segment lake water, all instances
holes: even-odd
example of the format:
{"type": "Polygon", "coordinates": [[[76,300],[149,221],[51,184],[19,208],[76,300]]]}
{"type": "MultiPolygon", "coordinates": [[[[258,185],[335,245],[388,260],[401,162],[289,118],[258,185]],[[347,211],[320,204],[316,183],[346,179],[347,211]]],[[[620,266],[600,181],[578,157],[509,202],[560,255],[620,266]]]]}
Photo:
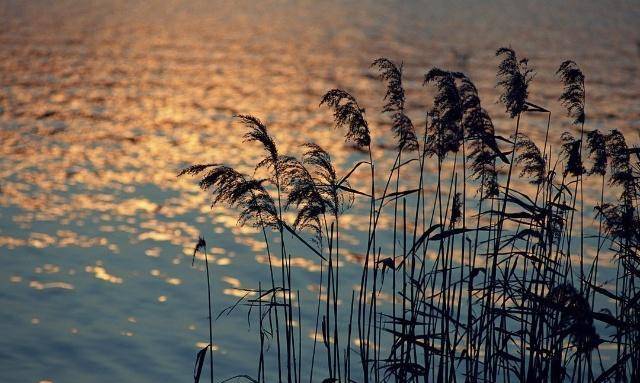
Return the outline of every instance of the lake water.
{"type": "MultiPolygon", "coordinates": [[[[4,2],[0,9],[0,382],[161,382],[190,381],[195,353],[207,342],[206,286],[201,259],[191,268],[191,254],[199,234],[206,237],[213,260],[214,312],[234,303],[246,288],[254,288],[268,278],[260,232],[236,226],[236,212],[223,208],[210,209],[209,197],[198,189],[194,179],[175,179],[178,169],[195,162],[227,163],[249,173],[260,153],[255,146],[242,143],[242,130],[231,117],[239,113],[256,115],[268,123],[283,152],[299,155],[302,142],[315,141],[331,152],[336,166],[344,171],[362,156],[343,143],[342,134],[331,129],[331,112],[318,106],[321,95],[333,87],[347,88],[365,105],[374,136],[375,155],[380,168],[389,168],[394,158],[387,117],[379,115],[384,89],[368,65],[381,55],[404,64],[409,111],[417,126],[422,126],[432,93],[422,86],[422,76],[433,66],[465,71],[474,81],[500,132],[509,132],[514,125],[495,101],[495,48],[510,45],[537,70],[530,99],[553,110],[552,142],[570,125],[557,99],[562,89],[554,72],[564,58],[577,61],[587,76],[587,128],[620,129],[636,144],[640,127],[640,5],[636,2],[600,1],[496,2],[454,1],[410,2],[240,2],[116,1],[4,2]]],[[[216,321],[214,332],[216,379],[257,371],[257,329],[248,326],[246,307],[216,321]]],[[[296,249],[296,287],[301,291],[303,338],[312,337],[320,262],[303,248],[296,249]]],[[[358,251],[365,242],[368,219],[358,204],[343,220],[346,259],[341,272],[347,286],[359,278],[358,251]]],[[[530,119],[522,128],[534,139],[543,139],[544,120],[530,119]]],[[[596,202],[600,184],[586,185],[585,195],[596,202]]],[[[603,280],[616,274],[611,264],[604,266],[603,280]]],[[[367,182],[365,172],[355,176],[355,188],[367,182]]]]}

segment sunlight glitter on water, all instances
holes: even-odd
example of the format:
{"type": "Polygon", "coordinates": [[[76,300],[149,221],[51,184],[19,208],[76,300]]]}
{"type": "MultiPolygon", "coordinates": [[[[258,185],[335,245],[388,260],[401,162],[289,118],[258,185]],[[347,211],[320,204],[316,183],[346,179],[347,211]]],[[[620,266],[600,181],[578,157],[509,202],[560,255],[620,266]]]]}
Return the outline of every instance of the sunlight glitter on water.
{"type": "MultiPolygon", "coordinates": [[[[579,12],[561,2],[551,2],[548,9],[502,2],[481,5],[471,2],[462,7],[445,1],[428,4],[284,4],[276,2],[211,5],[197,1],[189,5],[177,2],[115,4],[87,2],[0,4],[0,46],[4,54],[0,64],[0,278],[2,282],[0,331],[8,336],[0,341],[1,349],[25,346],[0,361],[2,381],[81,381],[94,374],[78,364],[96,367],[105,374],[94,381],[177,380],[190,377],[194,345],[205,335],[206,305],[203,254],[196,254],[196,268],[189,267],[198,235],[206,235],[217,312],[236,301],[242,290],[268,284],[266,249],[258,229],[237,227],[237,212],[223,207],[210,208],[209,196],[199,191],[193,179],[174,177],[179,168],[195,162],[226,163],[251,174],[259,151],[242,142],[241,129],[231,118],[236,113],[253,113],[268,122],[282,152],[299,155],[302,142],[316,141],[329,151],[342,174],[364,156],[343,143],[342,133],[331,129],[331,112],[318,106],[320,96],[331,87],[346,87],[358,97],[375,132],[374,152],[379,168],[387,169],[393,162],[387,117],[379,115],[384,90],[368,67],[373,59],[383,55],[405,63],[410,116],[421,127],[431,94],[421,85],[424,72],[433,65],[469,71],[501,134],[513,128],[495,99],[495,48],[508,43],[530,59],[538,71],[531,96],[554,111],[554,146],[569,123],[556,100],[560,87],[554,73],[559,62],[568,57],[584,64],[589,86],[588,128],[621,129],[637,144],[640,126],[638,56],[635,46],[638,5],[571,3],[579,12]],[[122,328],[132,316],[146,325],[135,331],[122,328]],[[125,347],[136,366],[122,360],[117,351],[125,347]],[[464,61],[452,53],[454,48],[469,54],[464,61]],[[149,369],[137,367],[144,360],[149,361],[149,369]],[[74,340],[67,329],[77,329],[74,340]]],[[[255,329],[247,330],[244,310],[215,322],[222,336],[215,341],[230,353],[219,361],[220,378],[246,372],[243,364],[256,358],[255,329]]],[[[361,202],[341,218],[344,277],[357,280],[368,221],[361,202]]],[[[302,248],[294,248],[294,266],[302,271],[296,286],[314,286],[319,278],[320,261],[302,248]]],[[[301,287],[303,321],[315,317],[315,291],[301,287]]],[[[544,120],[534,117],[523,126],[533,139],[542,140],[544,120]]],[[[585,184],[586,205],[598,204],[600,183],[585,184]]],[[[366,172],[355,172],[352,187],[364,188],[368,181],[366,172]]],[[[389,228],[394,222],[383,216],[379,226],[389,228]]],[[[588,259],[594,259],[594,246],[588,246],[588,259]]],[[[589,221],[586,229],[597,229],[597,221],[589,221]]],[[[600,255],[610,263],[611,252],[600,255]]],[[[524,182],[516,186],[534,190],[524,182]]]]}

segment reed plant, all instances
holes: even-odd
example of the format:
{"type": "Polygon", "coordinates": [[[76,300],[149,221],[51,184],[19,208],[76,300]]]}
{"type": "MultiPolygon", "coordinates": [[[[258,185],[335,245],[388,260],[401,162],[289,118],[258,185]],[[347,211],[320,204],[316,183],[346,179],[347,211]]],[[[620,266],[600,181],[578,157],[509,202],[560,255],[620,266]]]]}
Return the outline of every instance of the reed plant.
{"type": "MultiPolygon", "coordinates": [[[[246,304],[257,319],[260,336],[257,374],[234,377],[265,383],[265,371],[277,371],[277,382],[321,381],[326,382],[541,382],[636,382],[640,380],[640,221],[639,208],[640,150],[630,147],[617,129],[606,133],[588,129],[586,77],[574,61],[563,61],[557,72],[563,91],[558,99],[568,112],[570,131],[553,130],[550,110],[533,102],[537,96],[528,90],[535,73],[527,59],[520,59],[512,48],[499,48],[496,85],[512,129],[510,136],[499,136],[472,80],[466,74],[434,67],[426,72],[423,85],[434,97],[424,115],[424,129],[416,129],[406,109],[402,65],[382,57],[371,63],[385,87],[383,110],[396,141],[392,166],[385,170],[372,151],[374,140],[386,134],[369,126],[364,109],[353,94],[341,89],[328,90],[319,103],[333,111],[335,129],[344,130],[345,140],[365,154],[345,171],[335,168],[330,154],[316,143],[304,143],[302,158],[281,154],[266,125],[255,116],[241,115],[236,117],[246,130],[245,141],[256,144],[265,154],[252,174],[243,174],[223,164],[196,164],[184,169],[178,174],[198,176],[200,188],[212,194],[213,204],[224,204],[239,209],[239,224],[256,226],[262,233],[268,259],[269,287],[258,286],[234,305],[246,304]],[[300,287],[294,285],[291,248],[301,248],[321,263],[314,323],[303,324],[315,330],[310,365],[303,364],[301,308],[300,287]],[[344,278],[343,213],[355,205],[368,215],[358,288],[353,289],[344,278]],[[594,206],[585,201],[583,185],[589,177],[600,187],[599,203],[594,206]],[[609,248],[617,271],[613,280],[603,279],[601,260],[609,248]],[[531,120],[545,121],[544,143],[534,142],[531,120]],[[274,366],[266,366],[265,346],[269,342],[275,343],[277,354],[274,366]],[[349,182],[356,173],[368,179],[369,185],[361,191],[349,182]],[[607,360],[602,354],[603,347],[615,350],[616,360],[607,360]],[[589,218],[596,223],[597,230],[589,229],[589,218]]],[[[201,350],[196,359],[197,381],[205,359],[201,350]]],[[[205,249],[200,241],[195,250],[205,249]]]]}

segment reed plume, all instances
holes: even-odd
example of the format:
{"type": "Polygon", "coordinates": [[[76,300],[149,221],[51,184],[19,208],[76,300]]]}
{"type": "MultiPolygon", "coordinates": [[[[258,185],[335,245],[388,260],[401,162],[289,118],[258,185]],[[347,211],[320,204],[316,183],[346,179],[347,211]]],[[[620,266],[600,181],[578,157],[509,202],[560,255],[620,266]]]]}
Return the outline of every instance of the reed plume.
{"type": "Polygon", "coordinates": [[[462,213],[462,201],[461,203],[462,194],[460,193],[455,193],[452,203],[450,218],[450,222],[449,224],[450,228],[454,228],[456,224],[461,219],[462,213]]]}
{"type": "Polygon", "coordinates": [[[308,143],[303,146],[307,149],[303,156],[303,163],[311,167],[313,175],[321,196],[329,210],[333,215],[337,215],[341,213],[351,205],[353,201],[353,190],[349,186],[348,177],[339,180],[337,174],[336,170],[333,165],[330,154],[317,144],[313,143],[308,143]]]}
{"type": "Polygon", "coordinates": [[[496,165],[496,158],[500,158],[505,163],[509,163],[508,159],[501,151],[496,141],[493,123],[487,111],[482,107],[476,86],[473,83],[467,76],[461,75],[458,90],[460,95],[463,112],[462,125],[465,133],[466,139],[470,141],[470,150],[469,157],[471,160],[470,166],[473,178],[480,181],[480,189],[478,190],[483,198],[497,197],[499,188],[498,183],[496,165]]]}
{"type": "Polygon", "coordinates": [[[211,191],[213,198],[213,204],[226,203],[230,206],[240,208],[241,212],[238,220],[239,224],[253,224],[259,226],[276,227],[279,222],[276,205],[264,187],[264,179],[251,179],[227,166],[221,165],[195,165],[182,170],[178,175],[181,176],[185,174],[197,175],[210,168],[202,177],[199,183],[200,188],[205,191],[211,191]]]}
{"type": "Polygon", "coordinates": [[[278,154],[277,147],[271,136],[269,134],[266,125],[263,124],[261,120],[256,117],[249,115],[235,115],[248,130],[243,137],[245,142],[256,142],[260,143],[266,152],[266,156],[256,165],[256,169],[263,167],[273,167],[277,166],[278,158],[278,154]]]}
{"type": "Polygon", "coordinates": [[[585,85],[584,87],[585,76],[574,61],[568,60],[562,63],[556,73],[559,74],[564,85],[564,91],[559,99],[566,108],[570,117],[574,118],[574,124],[582,124],[585,120],[585,85]]]}
{"type": "Polygon", "coordinates": [[[384,58],[378,58],[370,65],[376,67],[380,70],[379,79],[387,82],[387,88],[384,99],[387,101],[383,108],[383,113],[391,113],[393,123],[392,128],[398,142],[398,149],[412,151],[418,149],[418,144],[414,126],[411,120],[405,113],[405,93],[402,84],[402,64],[398,67],[391,60],[384,58]]]}
{"type": "Polygon", "coordinates": [[[589,175],[594,174],[605,175],[608,162],[608,154],[606,146],[606,137],[596,129],[591,131],[587,132],[587,141],[588,155],[592,162],[593,163],[589,171],[589,175]]]}
{"type": "MultiPolygon", "coordinates": [[[[580,381],[636,381],[640,376],[640,292],[637,287],[640,264],[637,256],[640,240],[638,205],[638,164],[632,162],[640,150],[628,146],[621,132],[586,132],[586,162],[582,160],[585,107],[584,75],[573,61],[564,62],[558,71],[565,88],[559,99],[581,131],[579,138],[567,133],[549,138],[551,112],[528,101],[528,88],[534,71],[509,48],[500,48],[496,54],[502,59],[498,68],[499,98],[511,118],[518,117],[510,140],[495,134],[494,122],[483,107],[476,87],[467,75],[435,68],[426,73],[423,84],[435,88],[433,106],[427,113],[427,127],[418,146],[415,128],[406,114],[402,67],[383,57],[372,62],[386,86],[383,113],[390,115],[397,144],[396,160],[386,175],[379,176],[371,152],[371,133],[362,108],[351,94],[337,88],[326,93],[320,104],[332,108],[336,127],[346,130],[346,140],[367,151],[369,159],[352,164],[346,176],[340,178],[329,153],[314,143],[305,144],[300,160],[280,153],[265,124],[253,116],[237,116],[248,129],[244,141],[260,143],[265,155],[255,167],[270,172],[268,179],[256,179],[216,163],[189,166],[179,173],[200,176],[200,187],[213,195],[213,203],[223,203],[241,210],[239,223],[260,226],[265,240],[271,274],[271,290],[258,289],[259,298],[250,302],[260,310],[260,356],[257,381],[265,382],[264,334],[279,340],[278,311],[285,317],[286,353],[282,361],[278,342],[278,381],[301,382],[301,326],[294,331],[291,254],[285,247],[285,230],[321,258],[315,330],[326,354],[323,376],[314,375],[316,336],[309,379],[328,382],[385,381],[412,382],[580,381]],[[341,213],[359,197],[370,199],[367,238],[361,253],[362,273],[351,294],[351,310],[346,318],[339,309],[341,287],[353,274],[341,277],[341,213]],[[597,237],[583,229],[582,177],[585,173],[601,175],[602,190],[595,217],[600,220],[597,237]],[[547,112],[547,133],[543,150],[519,128],[523,113],[547,112]],[[618,266],[614,292],[598,280],[598,258],[608,240],[618,266]],[[267,228],[280,231],[282,286],[275,286],[267,228]],[[370,192],[354,190],[347,180],[363,163],[370,165],[370,192]],[[468,205],[475,199],[466,193],[469,179],[479,181],[475,222],[469,219],[468,205]],[[586,273],[583,269],[584,247],[591,238],[597,238],[596,255],[586,273]],[[615,345],[618,359],[613,365],[600,356],[600,344],[606,341],[615,345]],[[514,167],[536,187],[519,190],[521,183],[510,183],[514,167]],[[618,201],[605,203],[604,193],[607,171],[611,188],[620,191],[618,201]],[[359,365],[351,365],[353,324],[357,331],[359,365]],[[263,329],[262,318],[275,312],[275,331],[263,329]],[[400,176],[401,170],[419,175],[417,187],[401,189],[414,178],[400,176]],[[426,159],[437,155],[437,174],[429,174],[426,159]],[[557,158],[547,143],[560,138],[562,144],[557,158]],[[402,161],[403,152],[420,148],[417,157],[402,161]],[[317,246],[310,246],[302,236],[307,231],[314,234],[317,246]],[[283,208],[296,216],[290,227],[283,218],[283,208]],[[387,181],[380,196],[374,184],[381,176],[387,181]],[[580,215],[579,231],[573,217],[577,211],[580,215]],[[571,242],[580,239],[579,255],[571,242]],[[501,166],[510,168],[503,177],[501,166]],[[504,153],[499,145],[510,146],[504,153]]],[[[200,352],[195,365],[199,372],[205,356],[200,352]]],[[[204,242],[197,245],[194,253],[204,249],[204,242]]]]}
{"type": "Polygon", "coordinates": [[[294,205],[297,210],[297,214],[293,226],[297,230],[309,229],[315,234],[317,242],[321,245],[322,239],[322,227],[320,218],[326,211],[326,202],[323,198],[312,176],[303,164],[293,157],[288,157],[283,161],[282,172],[284,188],[288,193],[285,208],[288,209],[294,205]]]}
{"type": "Polygon", "coordinates": [[[622,187],[618,205],[606,204],[597,207],[598,212],[605,218],[605,227],[607,232],[622,243],[629,241],[633,241],[637,244],[640,239],[640,230],[638,230],[640,220],[635,211],[634,201],[638,199],[637,178],[634,174],[630,159],[630,153],[624,137],[619,131],[613,129],[605,138],[607,154],[609,160],[611,173],[609,177],[609,185],[622,187]]]}
{"type": "Polygon", "coordinates": [[[527,109],[528,86],[534,76],[534,71],[528,67],[528,59],[518,59],[514,50],[510,48],[501,47],[496,52],[496,56],[502,56],[503,58],[498,67],[498,86],[502,88],[503,92],[499,95],[499,101],[503,103],[512,119],[527,109]]]}
{"type": "Polygon", "coordinates": [[[596,207],[597,212],[604,218],[604,224],[606,233],[624,247],[628,248],[640,245],[640,220],[638,218],[634,207],[628,204],[623,203],[618,205],[607,203],[596,207]]]}
{"type": "Polygon", "coordinates": [[[606,137],[606,147],[611,170],[610,179],[610,184],[622,186],[626,188],[635,188],[630,159],[630,153],[624,137],[618,130],[612,130],[606,137]]]}
{"type": "Polygon", "coordinates": [[[330,154],[313,142],[303,145],[306,149],[301,161],[291,157],[283,157],[281,167],[282,171],[283,185],[287,193],[286,208],[294,207],[298,210],[294,224],[294,228],[301,229],[311,229],[321,238],[321,226],[320,217],[326,213],[333,215],[339,214],[352,202],[352,193],[344,190],[353,190],[343,185],[348,185],[348,181],[339,182],[335,169],[332,164],[330,154]]]}
{"type": "Polygon", "coordinates": [[[429,155],[436,155],[442,160],[448,152],[458,152],[464,135],[461,126],[461,120],[463,115],[462,102],[455,81],[454,73],[437,68],[433,68],[425,75],[423,85],[431,83],[435,85],[436,90],[433,107],[429,113],[431,120],[428,131],[427,145],[428,145],[427,151],[429,155]]]}
{"type": "Polygon", "coordinates": [[[525,176],[531,178],[530,183],[538,185],[543,182],[545,178],[546,162],[540,150],[537,146],[529,137],[524,134],[520,134],[516,137],[514,137],[514,141],[516,141],[515,150],[517,154],[514,163],[521,167],[520,177],[525,176]]]}
{"type": "Polygon", "coordinates": [[[355,143],[359,148],[363,148],[369,146],[371,142],[370,134],[368,124],[364,116],[364,109],[360,108],[356,100],[352,95],[345,91],[340,89],[334,89],[327,92],[321,99],[320,105],[326,105],[334,109],[335,128],[347,127],[346,140],[355,143]]]}
{"type": "Polygon", "coordinates": [[[581,176],[586,171],[583,165],[581,157],[581,145],[582,143],[580,139],[575,139],[569,132],[564,132],[561,136],[562,143],[561,154],[565,162],[564,175],[581,176]]]}

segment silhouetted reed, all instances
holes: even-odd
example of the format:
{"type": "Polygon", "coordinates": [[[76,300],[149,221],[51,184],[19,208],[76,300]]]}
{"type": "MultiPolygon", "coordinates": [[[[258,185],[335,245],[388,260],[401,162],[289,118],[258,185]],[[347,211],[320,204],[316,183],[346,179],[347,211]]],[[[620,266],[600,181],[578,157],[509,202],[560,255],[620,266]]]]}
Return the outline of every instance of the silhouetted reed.
{"type": "Polygon", "coordinates": [[[333,89],[325,94],[322,99],[320,105],[325,104],[334,109],[335,124],[337,128],[347,127],[346,139],[352,141],[359,147],[365,147],[370,145],[371,141],[368,124],[363,115],[364,111],[358,104],[354,97],[346,91],[338,89],[333,89]]]}
{"type": "MultiPolygon", "coordinates": [[[[426,72],[423,85],[434,89],[433,107],[427,111],[424,129],[417,131],[407,113],[402,66],[382,57],[372,63],[386,89],[382,113],[390,117],[389,128],[397,143],[393,165],[385,172],[374,162],[371,137],[385,132],[371,129],[355,96],[338,88],[325,93],[320,103],[333,111],[334,124],[368,159],[355,161],[343,175],[333,164],[329,153],[314,143],[304,144],[301,159],[280,153],[265,124],[253,116],[237,116],[247,130],[244,140],[258,143],[264,152],[252,177],[221,164],[192,165],[178,173],[199,176],[201,189],[211,192],[214,204],[224,204],[239,209],[239,224],[260,227],[265,242],[271,280],[270,289],[259,284],[252,299],[239,299],[258,315],[260,338],[257,377],[238,376],[252,382],[265,382],[269,372],[278,370],[278,381],[372,382],[441,382],[638,381],[640,377],[640,239],[638,206],[640,165],[632,159],[640,150],[628,147],[623,135],[615,130],[605,134],[595,130],[585,132],[585,76],[574,61],[563,62],[557,72],[565,89],[559,99],[581,135],[551,132],[551,111],[529,101],[529,86],[534,76],[527,59],[518,59],[513,48],[498,49],[497,87],[508,117],[516,120],[509,138],[499,136],[472,80],[462,73],[435,68],[426,72]],[[314,323],[304,325],[315,329],[309,366],[303,365],[300,298],[292,281],[291,251],[293,240],[321,262],[314,323]],[[342,214],[352,205],[368,207],[368,227],[362,248],[360,281],[354,289],[343,275],[342,214]],[[598,220],[597,231],[585,227],[584,177],[599,177],[601,192],[593,217],[598,220]],[[605,286],[598,273],[602,248],[608,245],[614,253],[617,270],[614,289],[605,286]],[[526,133],[525,116],[541,112],[547,121],[544,143],[538,144],[526,133]],[[348,182],[351,176],[362,171],[368,164],[368,190],[359,190],[348,182]],[[275,339],[278,365],[269,367],[264,343],[275,339]],[[271,248],[276,242],[280,248],[280,280],[274,275],[271,248]],[[601,355],[602,344],[615,345],[617,360],[608,362],[601,355]],[[618,201],[608,201],[605,192],[606,174],[618,201]],[[587,261],[587,247],[597,241],[594,259],[587,261]],[[432,157],[438,172],[431,173],[426,163],[432,157]],[[512,182],[515,176],[527,179],[529,183],[512,182]],[[279,242],[266,233],[278,234],[279,242]]],[[[199,378],[204,356],[198,353],[195,369],[199,378]]]]}
{"type": "Polygon", "coordinates": [[[591,169],[589,170],[589,174],[597,174],[605,176],[608,159],[608,155],[606,145],[606,137],[597,130],[587,132],[587,145],[589,152],[589,156],[593,163],[591,169]]]}
{"type": "Polygon", "coordinates": [[[574,124],[582,124],[585,120],[585,76],[574,61],[568,60],[562,63],[557,71],[561,78],[565,88],[563,93],[560,97],[562,104],[567,108],[569,117],[574,118],[574,124]]]}
{"type": "Polygon", "coordinates": [[[431,122],[427,139],[428,147],[428,153],[431,155],[437,155],[441,160],[449,152],[456,152],[459,150],[463,136],[461,125],[461,121],[463,112],[462,107],[462,101],[455,82],[454,73],[442,70],[438,68],[433,68],[425,75],[424,84],[433,83],[436,88],[436,93],[434,97],[434,105],[429,114],[431,118],[431,122]]]}
{"type": "Polygon", "coordinates": [[[502,88],[503,92],[499,95],[499,101],[504,104],[511,118],[515,117],[527,109],[528,87],[533,78],[533,70],[528,67],[528,59],[518,60],[514,49],[502,47],[496,51],[496,55],[503,58],[498,67],[498,86],[502,88]]]}
{"type": "Polygon", "coordinates": [[[541,152],[535,143],[527,136],[523,134],[519,134],[517,137],[513,137],[516,143],[515,147],[516,153],[515,164],[521,167],[520,176],[523,177],[529,177],[532,184],[541,184],[545,178],[546,164],[541,152]]]}
{"type": "Polygon", "coordinates": [[[565,162],[564,175],[568,174],[577,177],[585,173],[585,169],[582,162],[581,153],[581,142],[579,139],[575,139],[569,132],[565,132],[561,135],[562,145],[562,155],[565,162]]]}
{"type": "Polygon", "coordinates": [[[382,113],[391,113],[392,119],[392,129],[398,141],[398,147],[399,151],[406,150],[410,151],[418,149],[418,144],[414,126],[411,120],[405,113],[405,95],[402,83],[402,65],[399,67],[389,60],[385,58],[379,58],[371,64],[380,70],[380,79],[387,82],[387,91],[384,99],[388,102],[384,105],[382,113]]]}
{"type": "Polygon", "coordinates": [[[203,365],[207,350],[209,348],[210,374],[210,382],[213,383],[213,340],[212,310],[211,287],[209,267],[208,258],[206,248],[206,242],[203,237],[199,237],[198,241],[195,246],[193,251],[192,266],[194,265],[195,259],[198,252],[203,252],[205,260],[207,287],[209,334],[209,344],[197,353],[194,369],[194,379],[195,383],[198,383],[201,375],[203,365]]]}

